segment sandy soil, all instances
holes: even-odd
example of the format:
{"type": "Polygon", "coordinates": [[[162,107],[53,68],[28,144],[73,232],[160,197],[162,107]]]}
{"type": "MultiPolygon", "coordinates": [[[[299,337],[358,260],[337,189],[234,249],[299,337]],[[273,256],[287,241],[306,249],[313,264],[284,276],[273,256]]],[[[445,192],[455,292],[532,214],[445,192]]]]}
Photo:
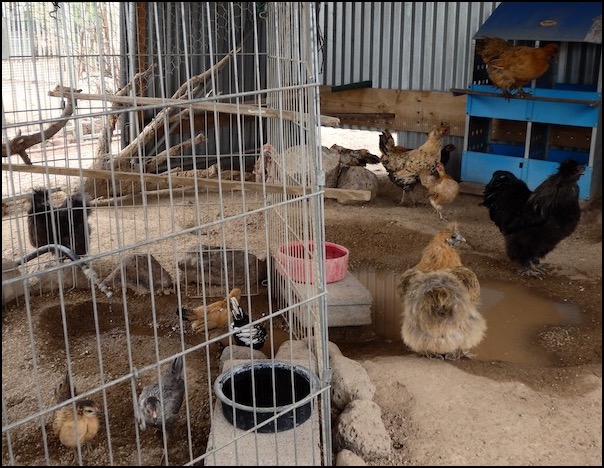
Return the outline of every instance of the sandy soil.
{"type": "MultiPolygon", "coordinates": [[[[579,323],[555,325],[540,323],[532,332],[535,343],[553,358],[544,366],[497,359],[442,361],[418,357],[409,352],[400,340],[380,337],[373,326],[330,329],[330,339],[338,345],[343,354],[362,363],[377,388],[375,399],[382,409],[382,418],[394,444],[391,458],[366,461],[372,465],[602,465],[602,441],[602,320],[602,250],[601,205],[587,211],[578,230],[546,258],[549,273],[541,279],[519,277],[504,255],[503,240],[476,195],[461,194],[446,212],[450,219],[458,221],[469,244],[461,249],[462,260],[484,281],[496,281],[519,286],[551,300],[576,305],[580,311],[579,323]]],[[[350,249],[350,272],[369,268],[399,273],[416,263],[425,244],[443,225],[418,190],[416,207],[399,207],[400,189],[391,184],[379,166],[371,167],[379,176],[378,198],[360,206],[344,206],[333,200],[325,200],[326,240],[344,245],[350,249]]],[[[100,328],[102,339],[91,345],[95,331],[89,292],[68,291],[67,300],[81,305],[66,311],[78,385],[85,389],[98,385],[99,365],[96,354],[103,354],[106,379],[118,376],[127,367],[123,351],[127,349],[138,367],[157,354],[165,358],[179,349],[181,337],[172,296],[153,297],[157,310],[169,310],[152,325],[151,298],[129,302],[128,313],[132,333],[129,345],[124,334],[123,311],[118,304],[102,305],[100,328]],[[161,337],[158,351],[153,346],[154,328],[161,337]]],[[[3,374],[12,376],[10,392],[4,395],[12,416],[29,414],[39,398],[47,404],[52,398],[52,389],[63,370],[65,359],[59,299],[44,297],[33,301],[36,351],[24,346],[30,331],[19,307],[9,308],[3,315],[3,374]],[[29,373],[36,365],[42,387],[36,390],[17,376],[21,369],[29,373]]],[[[145,433],[138,442],[132,424],[132,384],[128,381],[109,390],[104,397],[115,414],[124,414],[123,420],[112,418],[109,430],[113,443],[109,453],[106,435],[102,435],[85,459],[86,464],[102,465],[157,464],[162,454],[155,434],[145,433]],[[143,459],[137,458],[138,447],[143,459]]],[[[209,423],[208,375],[215,377],[218,371],[218,350],[212,349],[208,367],[205,350],[189,371],[196,382],[194,400],[199,404],[191,413],[193,457],[204,453],[209,423]]],[[[18,464],[45,464],[43,445],[48,444],[52,464],[67,464],[73,455],[41,432],[39,421],[30,422],[31,430],[12,434],[18,464]]],[[[337,143],[350,148],[365,148],[377,153],[375,134],[324,132],[323,145],[337,143]]],[[[170,464],[184,464],[190,457],[185,423],[177,428],[170,454],[170,464]]],[[[186,345],[199,343],[199,336],[185,335],[186,345]]],[[[490,327],[485,340],[500,334],[496,326],[490,327]]],[[[7,464],[6,444],[3,438],[3,464],[7,464]]],[[[159,212],[149,212],[152,227],[159,212]]],[[[134,385],[134,391],[140,391],[141,380],[134,385]]],[[[515,344],[502,342],[501,349],[515,344]]],[[[124,216],[137,216],[125,210],[124,216]]]]}

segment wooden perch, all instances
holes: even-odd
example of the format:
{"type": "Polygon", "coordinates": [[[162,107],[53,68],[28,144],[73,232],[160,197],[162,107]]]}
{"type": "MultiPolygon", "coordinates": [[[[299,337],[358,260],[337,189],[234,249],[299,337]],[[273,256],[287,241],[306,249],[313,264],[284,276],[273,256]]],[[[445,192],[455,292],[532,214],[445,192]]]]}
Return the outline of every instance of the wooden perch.
{"type": "MultiPolygon", "coordinates": [[[[21,172],[49,174],[78,177],[80,176],[100,178],[100,179],[133,181],[137,183],[143,182],[167,186],[170,181],[173,188],[186,187],[200,187],[217,190],[221,187],[228,190],[248,190],[256,192],[262,192],[300,196],[311,193],[312,187],[292,186],[285,186],[278,184],[269,184],[258,182],[225,180],[179,176],[172,175],[144,174],[128,172],[116,172],[101,170],[86,169],[46,166],[42,167],[33,165],[17,164],[10,165],[3,163],[2,170],[9,170],[21,172]]],[[[324,188],[324,198],[343,200],[370,201],[372,192],[364,190],[354,190],[331,188],[324,188]]]]}
{"type": "Polygon", "coordinates": [[[26,150],[31,147],[44,141],[48,140],[54,136],[58,131],[64,127],[72,114],[74,106],[72,101],[74,92],[75,94],[82,90],[73,90],[70,88],[64,88],[57,86],[54,91],[64,90],[56,97],[64,97],[70,99],[65,102],[63,111],[60,117],[54,122],[49,125],[45,130],[29,135],[22,136],[19,130],[17,136],[9,141],[7,145],[2,145],[2,157],[8,157],[13,154],[18,154],[26,164],[31,165],[32,163],[28,155],[26,150]]]}
{"type": "MultiPolygon", "coordinates": [[[[111,147],[111,142],[119,116],[119,114],[114,113],[109,116],[109,125],[104,130],[99,137],[95,160],[103,159],[105,155],[110,153],[111,147]]],[[[144,89],[147,80],[156,67],[156,64],[152,64],[145,70],[136,74],[132,80],[119,90],[116,94],[116,96],[125,96],[129,94],[134,86],[135,94],[140,92],[144,89]]],[[[114,103],[113,108],[119,107],[118,103],[114,103]]]]}
{"type": "Polygon", "coordinates": [[[182,155],[184,149],[188,148],[206,141],[206,136],[200,133],[194,138],[194,141],[188,140],[183,142],[159,153],[147,163],[145,168],[145,172],[152,172],[156,171],[159,166],[170,157],[180,155],[182,155]]]}

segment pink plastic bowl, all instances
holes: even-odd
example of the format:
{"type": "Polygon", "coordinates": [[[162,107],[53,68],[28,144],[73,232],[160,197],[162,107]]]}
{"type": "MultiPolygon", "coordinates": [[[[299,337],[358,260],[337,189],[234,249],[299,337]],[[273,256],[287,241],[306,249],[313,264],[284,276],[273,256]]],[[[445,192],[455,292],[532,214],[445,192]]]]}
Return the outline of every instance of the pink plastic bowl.
{"type": "MultiPolygon", "coordinates": [[[[312,258],[314,250],[314,243],[309,244],[308,253],[305,253],[305,247],[303,243],[297,242],[292,242],[280,246],[279,255],[280,270],[296,282],[306,283],[306,266],[312,258]],[[305,260],[305,254],[308,256],[305,260]]],[[[341,245],[325,241],[326,283],[332,283],[342,280],[346,275],[348,270],[349,250],[341,245]]],[[[309,272],[309,277],[311,284],[313,281],[313,272],[311,268],[309,272]]]]}

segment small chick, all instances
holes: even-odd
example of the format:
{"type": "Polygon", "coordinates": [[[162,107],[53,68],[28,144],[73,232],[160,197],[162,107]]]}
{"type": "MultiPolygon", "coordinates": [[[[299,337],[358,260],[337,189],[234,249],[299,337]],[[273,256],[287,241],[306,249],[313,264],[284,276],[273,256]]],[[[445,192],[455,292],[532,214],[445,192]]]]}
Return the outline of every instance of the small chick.
{"type": "MultiPolygon", "coordinates": [[[[54,414],[52,429],[54,434],[64,446],[76,449],[84,444],[88,447],[88,443],[97,435],[99,428],[99,416],[101,413],[99,408],[94,401],[87,399],[83,399],[75,402],[75,420],[73,405],[66,405],[56,410],[54,414]]],[[[57,405],[71,398],[70,384],[70,380],[68,372],[55,390],[55,397],[57,405]]],[[[74,397],[77,396],[76,388],[74,387],[74,397]]]]}
{"type": "Polygon", "coordinates": [[[178,356],[172,362],[170,369],[162,374],[161,379],[161,398],[160,395],[160,386],[159,381],[144,387],[139,396],[139,407],[138,424],[141,431],[145,431],[150,426],[154,427],[159,432],[163,431],[162,420],[165,424],[167,438],[178,418],[180,409],[184,398],[185,386],[183,378],[183,356],[178,356]]]}

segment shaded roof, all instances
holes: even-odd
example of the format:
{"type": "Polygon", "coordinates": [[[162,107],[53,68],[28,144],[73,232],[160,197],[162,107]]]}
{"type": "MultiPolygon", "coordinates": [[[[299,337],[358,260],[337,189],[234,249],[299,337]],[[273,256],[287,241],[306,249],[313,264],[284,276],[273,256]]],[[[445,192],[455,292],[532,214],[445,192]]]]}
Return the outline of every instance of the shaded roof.
{"type": "Polygon", "coordinates": [[[492,37],[498,37],[508,40],[521,40],[602,43],[602,2],[502,2],[480,28],[474,36],[475,39],[485,36],[492,37]]]}

